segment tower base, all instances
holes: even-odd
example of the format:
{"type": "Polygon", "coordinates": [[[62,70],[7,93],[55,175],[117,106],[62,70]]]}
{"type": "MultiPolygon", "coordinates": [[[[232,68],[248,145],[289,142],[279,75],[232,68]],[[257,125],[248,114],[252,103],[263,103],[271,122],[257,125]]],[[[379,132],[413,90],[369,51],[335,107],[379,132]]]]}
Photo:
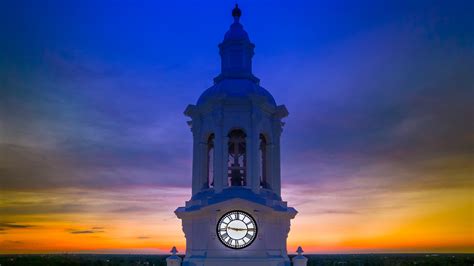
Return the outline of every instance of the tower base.
{"type": "Polygon", "coordinates": [[[238,257],[234,258],[185,258],[182,265],[185,266],[245,266],[291,266],[289,258],[277,257],[279,258],[239,258],[238,257]]]}

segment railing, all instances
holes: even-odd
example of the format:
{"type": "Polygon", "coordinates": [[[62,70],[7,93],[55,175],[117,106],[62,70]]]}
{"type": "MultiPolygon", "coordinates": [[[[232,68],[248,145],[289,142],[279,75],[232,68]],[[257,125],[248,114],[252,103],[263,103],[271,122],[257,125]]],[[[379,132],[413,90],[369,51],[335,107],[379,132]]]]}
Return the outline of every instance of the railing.
{"type": "MultiPolygon", "coordinates": [[[[298,247],[297,251],[296,251],[298,255],[292,258],[292,265],[295,266],[307,266],[307,263],[308,259],[301,254],[304,252],[302,248],[298,247]]],[[[172,255],[166,259],[167,265],[168,266],[181,266],[182,262],[182,259],[178,256],[176,255],[178,251],[177,251],[176,247],[173,247],[171,251],[172,255]]]]}

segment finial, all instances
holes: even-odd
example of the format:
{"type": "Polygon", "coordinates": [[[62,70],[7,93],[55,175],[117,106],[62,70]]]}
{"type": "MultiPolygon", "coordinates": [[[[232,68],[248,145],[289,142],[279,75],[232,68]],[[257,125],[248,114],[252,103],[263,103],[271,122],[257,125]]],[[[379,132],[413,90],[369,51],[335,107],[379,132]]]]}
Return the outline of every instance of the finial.
{"type": "Polygon", "coordinates": [[[233,16],[235,21],[238,22],[240,17],[241,17],[242,12],[241,11],[238,6],[238,5],[237,3],[232,11],[232,16],[233,16]]]}
{"type": "Polygon", "coordinates": [[[296,251],[299,256],[302,255],[303,251],[304,252],[301,246],[299,246],[296,251]]]}
{"type": "Polygon", "coordinates": [[[170,252],[173,254],[171,255],[175,255],[179,252],[178,251],[174,245],[170,252]]]}

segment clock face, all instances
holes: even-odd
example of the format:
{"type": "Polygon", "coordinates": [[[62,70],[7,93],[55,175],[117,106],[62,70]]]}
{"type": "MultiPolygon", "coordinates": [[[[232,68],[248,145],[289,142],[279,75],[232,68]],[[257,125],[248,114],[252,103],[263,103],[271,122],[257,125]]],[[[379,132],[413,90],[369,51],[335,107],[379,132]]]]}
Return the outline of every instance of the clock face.
{"type": "Polygon", "coordinates": [[[227,213],[222,216],[219,221],[217,225],[217,234],[220,240],[225,246],[236,249],[240,249],[244,248],[248,246],[255,240],[257,233],[257,226],[255,221],[248,213],[241,211],[236,210],[227,213]]]}

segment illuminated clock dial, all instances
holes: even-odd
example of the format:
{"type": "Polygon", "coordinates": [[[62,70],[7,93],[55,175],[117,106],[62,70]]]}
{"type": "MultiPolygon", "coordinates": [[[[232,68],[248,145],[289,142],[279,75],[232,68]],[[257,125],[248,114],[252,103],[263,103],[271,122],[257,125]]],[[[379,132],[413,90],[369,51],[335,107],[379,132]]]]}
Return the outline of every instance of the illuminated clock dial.
{"type": "Polygon", "coordinates": [[[255,221],[252,216],[245,212],[237,210],[231,211],[223,215],[220,219],[217,225],[217,234],[220,241],[226,246],[235,249],[241,249],[246,247],[250,245],[255,239],[257,235],[257,225],[255,221]]]}

